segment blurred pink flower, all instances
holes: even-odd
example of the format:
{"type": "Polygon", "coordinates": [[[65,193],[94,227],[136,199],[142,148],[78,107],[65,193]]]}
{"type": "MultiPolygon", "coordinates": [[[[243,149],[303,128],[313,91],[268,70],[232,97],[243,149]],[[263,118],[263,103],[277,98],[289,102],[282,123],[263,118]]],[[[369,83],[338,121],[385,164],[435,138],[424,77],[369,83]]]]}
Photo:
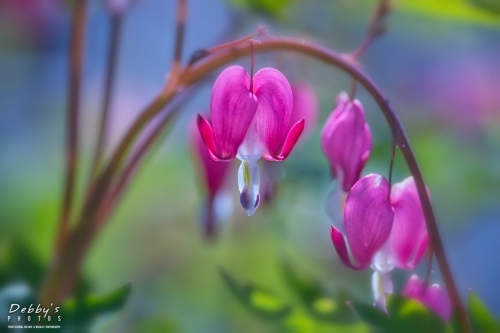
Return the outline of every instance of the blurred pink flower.
{"type": "Polygon", "coordinates": [[[444,320],[449,321],[451,317],[451,303],[446,290],[437,284],[434,284],[430,286],[426,286],[425,282],[416,275],[412,275],[405,286],[403,292],[403,296],[417,300],[432,310],[444,320]]]}
{"type": "Polygon", "coordinates": [[[210,107],[211,123],[198,114],[197,122],[200,133],[211,157],[218,161],[229,161],[237,157],[242,161],[238,174],[238,185],[240,192],[240,203],[249,216],[253,214],[259,203],[260,172],[256,163],[261,156],[270,161],[282,161],[288,156],[303,131],[304,125],[304,118],[288,129],[293,104],[291,87],[282,73],[272,68],[264,68],[257,72],[252,79],[241,66],[231,66],[223,71],[216,80],[212,93],[210,107]]]}
{"type": "Polygon", "coordinates": [[[208,237],[214,237],[218,221],[216,202],[217,195],[220,193],[231,163],[223,163],[214,161],[210,156],[198,131],[196,125],[196,121],[194,118],[189,127],[189,141],[195,156],[199,162],[201,172],[203,176],[204,182],[207,192],[206,202],[204,211],[202,213],[202,222],[205,234],[208,237]]]}
{"type": "Polygon", "coordinates": [[[322,148],[325,155],[329,161],[333,178],[337,179],[344,192],[348,192],[353,185],[358,181],[362,170],[366,164],[370,155],[372,147],[372,140],[369,127],[365,120],[364,110],[361,104],[358,100],[351,101],[348,95],[344,91],[337,97],[337,104],[334,110],[326,121],[321,134],[322,148]]]}
{"type": "MultiPolygon", "coordinates": [[[[317,96],[312,86],[308,83],[304,81],[292,83],[293,101],[293,108],[290,120],[289,129],[303,118],[305,121],[304,130],[297,144],[299,144],[313,131],[317,124],[317,120],[319,111],[317,96]]],[[[261,201],[268,204],[271,203],[275,195],[283,173],[279,165],[270,162],[265,159],[262,171],[261,180],[262,196],[261,201]]]]}
{"type": "Polygon", "coordinates": [[[18,39],[20,37],[28,42],[38,46],[43,46],[51,42],[56,34],[57,30],[60,29],[64,13],[64,1],[60,0],[2,0],[0,3],[0,19],[2,23],[6,23],[12,26],[11,32],[15,32],[14,37],[18,39]]]}
{"type": "Polygon", "coordinates": [[[304,130],[302,134],[302,138],[308,135],[313,131],[316,126],[318,118],[319,109],[317,96],[312,86],[307,82],[303,81],[299,81],[292,84],[293,102],[293,110],[291,115],[289,128],[302,119],[305,119],[305,123],[304,130]]]}

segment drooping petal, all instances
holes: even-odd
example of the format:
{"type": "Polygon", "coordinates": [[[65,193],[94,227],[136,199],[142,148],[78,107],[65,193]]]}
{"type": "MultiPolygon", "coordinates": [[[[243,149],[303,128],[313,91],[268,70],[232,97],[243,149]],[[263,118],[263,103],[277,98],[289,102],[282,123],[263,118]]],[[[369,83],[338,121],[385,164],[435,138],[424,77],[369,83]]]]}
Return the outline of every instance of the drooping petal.
{"type": "Polygon", "coordinates": [[[434,284],[426,288],[425,282],[423,280],[419,279],[417,275],[412,275],[405,286],[403,291],[403,295],[416,300],[422,303],[432,310],[444,320],[449,321],[451,317],[451,302],[445,289],[436,284],[434,284]]]}
{"type": "Polygon", "coordinates": [[[197,121],[202,123],[201,129],[198,131],[194,121],[189,128],[189,137],[191,145],[196,156],[199,161],[210,199],[211,198],[215,197],[223,182],[229,169],[230,163],[220,162],[214,161],[207,148],[208,146],[203,140],[200,133],[206,133],[208,139],[210,139],[211,132],[204,126],[206,125],[210,126],[207,121],[198,114],[197,121]]]}
{"type": "MultiPolygon", "coordinates": [[[[254,130],[257,134],[265,150],[266,155],[276,157],[280,156],[280,149],[283,145],[287,132],[293,105],[293,97],[290,85],[284,75],[276,69],[270,68],[265,68],[258,71],[255,75],[253,80],[254,88],[254,93],[257,97],[258,101],[258,105],[255,117],[254,130]]],[[[298,132],[297,129],[294,134],[298,132]]]]}
{"type": "Polygon", "coordinates": [[[209,153],[211,158],[215,161],[223,161],[230,160],[233,158],[224,159],[221,155],[218,149],[215,139],[213,130],[209,122],[202,116],[199,113],[197,116],[197,124],[199,131],[201,137],[209,153]]]}
{"type": "Polygon", "coordinates": [[[390,200],[394,210],[394,220],[389,242],[392,252],[396,259],[397,266],[403,269],[413,269],[418,263],[426,249],[428,241],[425,220],[422,208],[413,177],[409,177],[400,183],[395,184],[392,188],[390,200]]]}
{"type": "Polygon", "coordinates": [[[303,118],[293,125],[287,135],[280,153],[276,156],[277,155],[271,155],[264,151],[263,157],[268,160],[273,161],[281,161],[287,158],[293,148],[301,135],[304,129],[305,123],[305,119],[303,118]]]}
{"type": "Polygon", "coordinates": [[[345,242],[344,237],[340,231],[335,227],[331,225],[330,233],[331,239],[337,253],[342,262],[345,266],[350,268],[354,270],[359,270],[363,269],[367,267],[367,265],[361,265],[358,263],[351,263],[349,256],[348,250],[345,242]]]}
{"type": "Polygon", "coordinates": [[[341,93],[338,99],[337,106],[325,124],[322,134],[322,145],[323,151],[330,163],[332,171],[332,176],[339,179],[346,193],[350,189],[359,178],[362,170],[367,162],[372,147],[371,136],[369,129],[366,123],[363,108],[359,100],[349,101],[347,94],[341,93]]]}
{"type": "Polygon", "coordinates": [[[370,174],[360,179],[351,189],[347,197],[344,209],[344,221],[347,239],[353,256],[358,264],[358,265],[366,267],[370,264],[374,255],[384,244],[388,238],[390,233],[393,221],[394,215],[392,208],[388,200],[389,186],[387,180],[382,176],[375,174],[370,174]]]}
{"type": "Polygon", "coordinates": [[[249,126],[253,119],[257,109],[257,97],[249,91],[250,78],[245,69],[240,66],[231,66],[224,70],[215,81],[211,97],[210,108],[214,139],[218,149],[220,159],[228,160],[232,159],[236,156],[238,148],[244,139],[249,126]]]}

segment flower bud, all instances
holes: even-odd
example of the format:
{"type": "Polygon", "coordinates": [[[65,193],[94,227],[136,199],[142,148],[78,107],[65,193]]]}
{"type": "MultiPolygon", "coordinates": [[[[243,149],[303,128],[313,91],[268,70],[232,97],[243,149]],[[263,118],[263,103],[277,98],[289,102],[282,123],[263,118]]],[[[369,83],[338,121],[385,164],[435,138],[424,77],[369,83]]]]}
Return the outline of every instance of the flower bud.
{"type": "Polygon", "coordinates": [[[364,110],[361,104],[358,100],[351,101],[346,93],[342,92],[338,97],[336,107],[325,123],[322,131],[321,138],[323,151],[330,164],[332,176],[337,179],[344,192],[348,192],[353,185],[358,181],[362,170],[366,164],[371,152],[372,146],[372,140],[369,127],[365,120],[364,110]]]}

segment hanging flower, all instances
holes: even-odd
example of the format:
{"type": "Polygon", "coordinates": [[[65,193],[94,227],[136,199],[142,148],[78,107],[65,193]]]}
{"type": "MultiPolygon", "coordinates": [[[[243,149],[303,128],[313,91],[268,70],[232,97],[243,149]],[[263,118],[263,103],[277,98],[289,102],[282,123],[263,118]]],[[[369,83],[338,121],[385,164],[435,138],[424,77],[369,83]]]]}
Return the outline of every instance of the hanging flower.
{"type": "Polygon", "coordinates": [[[430,286],[426,286],[425,282],[416,275],[412,275],[403,289],[403,296],[417,300],[432,310],[444,320],[449,321],[451,317],[451,303],[446,290],[437,284],[434,284],[430,286]]]}
{"type": "Polygon", "coordinates": [[[385,178],[375,174],[371,174],[360,179],[351,189],[347,196],[344,209],[344,226],[349,247],[355,262],[351,264],[346,244],[341,232],[335,227],[331,227],[331,239],[340,258],[347,267],[354,269],[363,269],[369,266],[373,269],[372,284],[376,304],[385,310],[385,293],[392,293],[392,281],[389,273],[396,267],[407,270],[414,269],[427,249],[428,243],[428,236],[422,209],[413,177],[408,178],[392,187],[390,197],[388,184],[385,178]]]}
{"type": "Polygon", "coordinates": [[[331,238],[334,246],[343,264],[350,268],[358,270],[369,267],[376,252],[380,250],[388,238],[392,227],[394,216],[393,210],[388,200],[389,184],[385,178],[376,174],[371,174],[362,178],[352,187],[347,196],[344,209],[344,226],[347,240],[353,257],[355,262],[351,264],[345,240],[341,232],[334,226],[331,227],[331,238]]]}
{"type": "Polygon", "coordinates": [[[275,69],[265,68],[257,72],[252,79],[241,66],[231,66],[223,71],[216,80],[213,88],[210,107],[211,123],[199,115],[197,121],[199,130],[205,144],[212,158],[218,161],[229,161],[237,157],[242,161],[238,174],[238,185],[240,193],[240,203],[248,214],[252,216],[259,203],[260,172],[256,162],[261,157],[271,161],[281,161],[287,158],[302,132],[304,127],[304,119],[298,121],[288,132],[288,127],[293,105],[290,85],[282,73],[275,69]]]}
{"type": "Polygon", "coordinates": [[[322,149],[330,164],[332,176],[338,180],[340,186],[344,192],[348,192],[353,185],[358,181],[362,170],[366,164],[370,155],[372,147],[372,142],[371,133],[368,125],[365,120],[364,110],[359,100],[351,101],[347,93],[341,92],[337,99],[337,104],[331,115],[327,119],[323,128],[321,136],[322,149]]]}

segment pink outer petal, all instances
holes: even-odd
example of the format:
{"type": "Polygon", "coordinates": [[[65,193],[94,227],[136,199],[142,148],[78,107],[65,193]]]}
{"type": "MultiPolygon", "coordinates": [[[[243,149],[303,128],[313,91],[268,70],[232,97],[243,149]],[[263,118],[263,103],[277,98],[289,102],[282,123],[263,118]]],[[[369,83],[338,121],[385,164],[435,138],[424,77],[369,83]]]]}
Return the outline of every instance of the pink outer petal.
{"type": "Polygon", "coordinates": [[[403,295],[416,300],[422,303],[426,306],[431,309],[445,321],[449,321],[451,317],[451,303],[449,298],[445,289],[436,284],[426,288],[424,280],[419,279],[417,275],[412,275],[405,286],[403,291],[403,295]]]}
{"type": "Polygon", "coordinates": [[[287,80],[283,74],[277,70],[272,68],[265,68],[258,71],[255,75],[253,80],[254,86],[254,92],[258,100],[258,105],[255,117],[255,130],[265,148],[265,154],[272,156],[278,156],[280,148],[283,144],[288,128],[293,106],[293,96],[291,88],[287,80]]]}
{"type": "Polygon", "coordinates": [[[336,106],[325,122],[324,126],[321,133],[321,143],[324,154],[329,158],[328,153],[329,155],[329,147],[331,140],[332,135],[336,126],[335,124],[339,116],[344,110],[346,104],[350,101],[349,97],[346,92],[341,92],[337,98],[336,106]]]}
{"type": "Polygon", "coordinates": [[[210,201],[212,201],[218,191],[221,187],[227,173],[229,169],[230,163],[218,162],[214,161],[207,149],[205,144],[196,126],[196,122],[190,122],[189,133],[189,139],[194,152],[200,163],[202,172],[204,176],[205,182],[209,193],[210,201]]]}
{"type": "Polygon", "coordinates": [[[331,230],[330,234],[332,242],[342,262],[345,266],[350,268],[354,270],[360,270],[368,267],[368,265],[356,264],[352,264],[349,258],[348,250],[347,249],[344,238],[342,234],[338,229],[331,225],[331,230]]]}
{"type": "Polygon", "coordinates": [[[390,200],[394,210],[394,219],[393,226],[389,240],[391,251],[396,259],[396,265],[403,269],[413,269],[418,263],[423,254],[426,250],[428,241],[424,216],[417,190],[412,176],[402,182],[394,185],[391,191],[391,195],[390,200]]]}
{"type": "Polygon", "coordinates": [[[347,197],[344,208],[344,221],[347,239],[349,243],[353,257],[359,265],[363,266],[370,265],[374,255],[384,244],[389,236],[393,222],[394,214],[391,206],[388,200],[388,194],[389,186],[387,180],[382,176],[375,174],[370,174],[360,179],[351,189],[347,197]]]}
{"type": "Polygon", "coordinates": [[[369,157],[372,146],[371,135],[365,120],[364,112],[362,106],[358,100],[350,101],[346,101],[347,95],[343,92],[338,99],[339,101],[333,113],[327,121],[322,134],[322,148],[331,165],[333,176],[338,178],[342,183],[343,190],[347,192],[359,178],[362,171],[369,157]]]}
{"type": "Polygon", "coordinates": [[[270,161],[281,161],[287,158],[291,151],[295,145],[304,129],[305,123],[304,117],[303,119],[294,124],[288,133],[282,148],[281,153],[277,156],[272,156],[267,153],[264,153],[263,156],[266,159],[270,161]]]}
{"type": "Polygon", "coordinates": [[[197,116],[197,125],[202,139],[211,157],[215,161],[228,161],[232,159],[232,158],[225,159],[221,157],[215,142],[214,133],[212,128],[209,122],[199,114],[197,116]]]}
{"type": "Polygon", "coordinates": [[[249,90],[250,79],[248,73],[240,66],[231,66],[224,70],[215,81],[211,97],[210,106],[210,111],[213,128],[213,136],[219,150],[220,159],[227,160],[233,159],[236,156],[238,148],[244,139],[249,126],[257,110],[257,98],[249,90]]]}

